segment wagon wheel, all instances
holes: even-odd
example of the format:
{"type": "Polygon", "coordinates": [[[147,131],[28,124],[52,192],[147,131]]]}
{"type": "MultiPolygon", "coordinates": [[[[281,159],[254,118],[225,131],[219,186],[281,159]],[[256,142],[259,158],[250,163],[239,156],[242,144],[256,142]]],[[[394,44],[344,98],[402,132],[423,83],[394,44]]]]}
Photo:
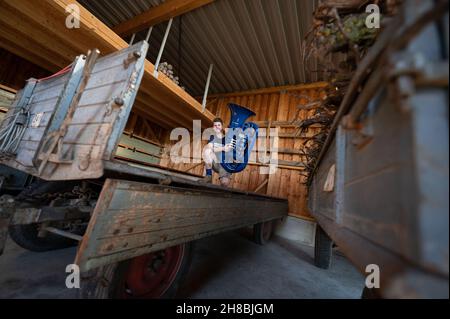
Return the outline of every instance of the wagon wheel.
{"type": "Polygon", "coordinates": [[[27,224],[25,225],[10,225],[8,228],[10,238],[19,246],[30,251],[37,252],[42,252],[66,248],[77,245],[78,243],[77,241],[67,238],[52,234],[48,234],[42,238],[38,236],[39,228],[38,224],[27,224]]]}
{"type": "Polygon", "coordinates": [[[118,292],[121,298],[159,298],[163,296],[174,282],[176,276],[180,269],[185,252],[185,245],[180,245],[171,248],[137,257],[131,260],[124,271],[124,279],[119,288],[118,292]]]}
{"type": "Polygon", "coordinates": [[[253,229],[254,239],[255,243],[262,245],[264,245],[269,241],[272,236],[274,228],[274,222],[272,221],[266,221],[266,222],[255,224],[253,229]]]}
{"type": "Polygon", "coordinates": [[[191,262],[192,250],[192,243],[187,243],[159,251],[147,254],[125,261],[105,266],[81,275],[80,298],[91,298],[100,299],[110,298],[133,299],[166,298],[170,298],[175,297],[177,291],[187,274],[191,262]]]}

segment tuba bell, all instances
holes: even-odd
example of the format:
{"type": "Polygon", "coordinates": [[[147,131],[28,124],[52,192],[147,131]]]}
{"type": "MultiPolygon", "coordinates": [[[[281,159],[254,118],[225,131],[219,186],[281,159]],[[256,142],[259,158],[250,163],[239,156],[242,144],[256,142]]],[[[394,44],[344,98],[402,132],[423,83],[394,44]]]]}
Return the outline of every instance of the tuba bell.
{"type": "Polygon", "coordinates": [[[229,102],[228,106],[231,112],[231,117],[229,127],[225,137],[225,143],[232,145],[232,151],[228,152],[229,153],[222,152],[221,166],[229,173],[237,173],[243,170],[246,166],[252,150],[257,139],[258,133],[258,126],[254,123],[245,121],[251,116],[257,115],[254,112],[246,108],[229,102]]]}

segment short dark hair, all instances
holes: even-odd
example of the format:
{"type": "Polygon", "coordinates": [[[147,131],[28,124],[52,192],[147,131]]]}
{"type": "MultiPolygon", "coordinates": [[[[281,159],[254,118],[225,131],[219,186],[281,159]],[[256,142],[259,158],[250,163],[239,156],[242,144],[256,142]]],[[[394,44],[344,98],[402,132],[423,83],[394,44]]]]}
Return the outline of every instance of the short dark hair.
{"type": "Polygon", "coordinates": [[[221,118],[217,117],[215,119],[214,117],[213,123],[216,122],[220,122],[223,126],[223,120],[221,118]]]}

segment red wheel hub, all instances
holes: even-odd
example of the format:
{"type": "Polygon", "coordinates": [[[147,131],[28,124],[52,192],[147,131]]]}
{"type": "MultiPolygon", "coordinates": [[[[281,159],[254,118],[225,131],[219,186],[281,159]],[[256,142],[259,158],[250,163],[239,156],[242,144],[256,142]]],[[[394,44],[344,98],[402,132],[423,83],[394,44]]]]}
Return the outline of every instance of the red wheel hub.
{"type": "Polygon", "coordinates": [[[174,281],[179,270],[184,256],[185,245],[179,245],[156,252],[133,258],[130,262],[127,270],[125,273],[122,294],[122,298],[157,298],[162,296],[167,291],[174,281]]]}

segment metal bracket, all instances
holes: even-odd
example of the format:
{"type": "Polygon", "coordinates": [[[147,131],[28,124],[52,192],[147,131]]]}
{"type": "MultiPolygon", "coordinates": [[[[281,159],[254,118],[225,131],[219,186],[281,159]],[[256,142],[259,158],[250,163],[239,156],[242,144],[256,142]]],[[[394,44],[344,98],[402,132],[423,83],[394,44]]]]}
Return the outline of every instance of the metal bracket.
{"type": "MultiPolygon", "coordinates": [[[[173,18],[171,18],[168,23],[164,37],[159,51],[157,59],[155,63],[154,69],[154,73],[153,74],[155,78],[158,78],[158,73],[159,75],[158,69],[159,65],[162,55],[168,36],[173,20],[173,18]]],[[[151,30],[150,31],[151,33],[151,30]]]]}
{"type": "Polygon", "coordinates": [[[394,69],[390,72],[389,77],[397,81],[398,88],[402,97],[408,97],[415,92],[416,87],[432,86],[441,87],[448,87],[449,69],[449,62],[448,60],[436,62],[427,61],[425,57],[420,53],[416,53],[412,54],[408,52],[401,52],[392,58],[397,62],[393,63],[394,69]]]}
{"type": "Polygon", "coordinates": [[[204,112],[206,107],[207,97],[210,84],[210,82],[212,74],[213,68],[213,64],[210,64],[210,65],[209,69],[206,83],[205,88],[202,104],[202,112],[204,112]]]}
{"type": "Polygon", "coordinates": [[[152,32],[153,26],[149,27],[145,40],[147,43],[149,40],[150,36],[152,32]]]}
{"type": "Polygon", "coordinates": [[[133,33],[129,43],[129,47],[130,46],[133,44],[136,34],[137,33],[133,33]]]}
{"type": "Polygon", "coordinates": [[[73,160],[61,160],[61,150],[62,152],[61,142],[66,133],[68,125],[72,119],[74,113],[77,105],[86,86],[90,76],[91,72],[100,53],[100,51],[96,49],[92,51],[89,51],[84,65],[82,78],[78,88],[78,91],[72,100],[68,110],[67,115],[60,128],[56,133],[54,139],[49,147],[46,152],[42,154],[42,160],[38,169],[38,175],[41,175],[47,163],[52,160],[55,160],[55,156],[51,156],[57,146],[58,148],[56,158],[58,163],[71,163],[73,160]]]}
{"type": "Polygon", "coordinates": [[[58,229],[54,227],[48,227],[48,226],[43,228],[43,231],[52,233],[63,237],[72,239],[77,241],[81,241],[83,237],[79,235],[74,234],[69,232],[58,229]]]}
{"type": "Polygon", "coordinates": [[[141,52],[139,51],[133,51],[135,52],[130,52],[127,57],[123,62],[124,64],[124,68],[127,69],[131,63],[132,63],[137,60],[141,57],[141,52]]]}

